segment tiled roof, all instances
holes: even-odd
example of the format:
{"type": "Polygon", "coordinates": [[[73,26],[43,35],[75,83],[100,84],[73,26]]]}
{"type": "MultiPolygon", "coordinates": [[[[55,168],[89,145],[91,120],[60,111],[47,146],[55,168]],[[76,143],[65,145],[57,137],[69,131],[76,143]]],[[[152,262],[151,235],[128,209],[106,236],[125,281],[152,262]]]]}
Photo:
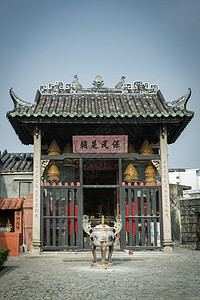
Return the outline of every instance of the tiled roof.
{"type": "Polygon", "coordinates": [[[15,107],[13,111],[8,112],[7,117],[13,117],[17,116],[22,117],[62,117],[66,118],[83,117],[102,118],[118,117],[125,118],[123,117],[134,118],[142,117],[144,118],[148,117],[152,118],[157,117],[168,117],[170,116],[175,117],[177,116],[182,117],[186,116],[190,117],[193,116],[193,112],[187,110],[185,106],[190,96],[190,89],[187,94],[176,101],[170,102],[165,101],[160,91],[155,94],[142,94],[136,93],[122,94],[116,93],[114,89],[110,93],[106,93],[102,88],[98,95],[93,93],[91,88],[91,91],[84,94],[62,94],[54,95],[42,94],[38,91],[34,104],[27,103],[21,100],[17,102],[16,99],[20,100],[11,89],[10,94],[15,103],[15,107]]]}
{"type": "Polygon", "coordinates": [[[6,149],[1,155],[0,153],[0,172],[32,172],[33,170],[33,154],[31,153],[8,153],[6,149]]]}
{"type": "Polygon", "coordinates": [[[17,210],[20,209],[23,203],[24,199],[24,197],[19,197],[21,198],[0,198],[0,209],[4,210],[11,209],[17,210]]]}
{"type": "Polygon", "coordinates": [[[138,82],[131,84],[126,84],[122,81],[113,88],[102,88],[102,82],[96,81],[94,88],[83,88],[77,81],[77,76],[74,83],[65,85],[61,82],[57,82],[48,86],[40,86],[33,103],[26,102],[19,98],[11,88],[10,94],[14,104],[14,110],[7,112],[7,117],[23,144],[33,144],[33,131],[35,124],[54,124],[59,123],[63,126],[73,123],[80,125],[87,122],[95,123],[107,122],[108,119],[113,122],[134,124],[135,123],[143,125],[151,123],[168,124],[172,124],[176,123],[176,126],[170,125],[168,135],[168,143],[173,143],[178,137],[193,117],[194,113],[185,108],[191,94],[190,88],[185,95],[175,101],[166,101],[163,96],[157,85],[149,85],[148,83],[138,82]]]}

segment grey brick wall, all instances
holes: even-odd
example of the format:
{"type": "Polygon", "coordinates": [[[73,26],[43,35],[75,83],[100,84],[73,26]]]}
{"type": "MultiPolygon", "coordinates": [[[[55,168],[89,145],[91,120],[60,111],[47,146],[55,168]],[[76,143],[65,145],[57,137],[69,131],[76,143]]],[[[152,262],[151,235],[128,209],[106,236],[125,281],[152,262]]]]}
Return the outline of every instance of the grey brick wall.
{"type": "Polygon", "coordinates": [[[197,212],[200,212],[200,197],[199,197],[192,196],[187,198],[182,198],[179,200],[180,206],[181,226],[182,238],[182,242],[185,243],[192,243],[196,242],[197,238],[196,232],[197,218],[197,212]]]}

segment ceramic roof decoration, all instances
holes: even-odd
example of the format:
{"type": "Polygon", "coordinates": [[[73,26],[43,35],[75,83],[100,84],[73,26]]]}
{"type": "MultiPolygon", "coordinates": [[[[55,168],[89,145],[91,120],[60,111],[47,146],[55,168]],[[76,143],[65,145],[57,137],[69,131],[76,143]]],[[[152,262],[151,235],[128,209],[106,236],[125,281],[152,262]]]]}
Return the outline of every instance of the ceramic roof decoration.
{"type": "Polygon", "coordinates": [[[104,81],[103,81],[101,76],[99,75],[98,74],[95,78],[95,79],[92,84],[96,87],[98,88],[103,87],[104,83],[104,81]]]}
{"type": "Polygon", "coordinates": [[[73,79],[72,84],[74,84],[75,88],[78,89],[82,89],[82,85],[80,84],[78,80],[78,76],[76,75],[74,75],[74,81],[73,79]]]}
{"type": "Polygon", "coordinates": [[[123,76],[121,77],[121,81],[117,83],[118,84],[114,87],[117,89],[121,89],[125,83],[125,78],[127,77],[123,76]]]}
{"type": "Polygon", "coordinates": [[[155,122],[160,123],[171,123],[175,122],[178,124],[175,129],[171,128],[168,137],[168,143],[173,143],[178,137],[195,114],[185,108],[191,94],[190,88],[187,93],[176,101],[167,102],[159,89],[158,85],[140,81],[136,81],[131,84],[125,82],[125,76],[121,76],[121,82],[118,83],[115,88],[109,88],[103,87],[103,81],[101,76],[97,75],[93,83],[95,87],[87,88],[83,88],[79,82],[76,74],[72,83],[66,84],[59,82],[52,84],[40,86],[33,103],[26,102],[18,97],[11,88],[10,95],[14,103],[14,110],[7,112],[7,117],[21,140],[25,144],[33,143],[30,139],[31,130],[23,124],[35,124],[48,122],[65,123],[75,121],[80,124],[84,121],[103,121],[112,119],[116,122],[133,122],[142,124],[155,122]]]}

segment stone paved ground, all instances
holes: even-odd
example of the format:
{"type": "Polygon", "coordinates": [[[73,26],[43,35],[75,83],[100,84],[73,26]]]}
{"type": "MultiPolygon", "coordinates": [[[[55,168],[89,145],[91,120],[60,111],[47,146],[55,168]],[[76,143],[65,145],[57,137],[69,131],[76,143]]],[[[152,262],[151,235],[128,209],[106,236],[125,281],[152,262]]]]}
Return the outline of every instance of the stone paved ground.
{"type": "Polygon", "coordinates": [[[53,257],[42,257],[36,258],[29,255],[17,257],[10,257],[5,265],[6,267],[0,274],[0,299],[76,299],[121,299],[192,299],[200,299],[200,251],[195,250],[182,247],[175,247],[175,255],[171,256],[155,256],[154,258],[146,256],[131,256],[131,260],[121,260],[115,259],[113,262],[113,267],[109,269],[99,269],[91,268],[91,261],[79,258],[75,261],[70,261],[63,256],[53,257]]]}

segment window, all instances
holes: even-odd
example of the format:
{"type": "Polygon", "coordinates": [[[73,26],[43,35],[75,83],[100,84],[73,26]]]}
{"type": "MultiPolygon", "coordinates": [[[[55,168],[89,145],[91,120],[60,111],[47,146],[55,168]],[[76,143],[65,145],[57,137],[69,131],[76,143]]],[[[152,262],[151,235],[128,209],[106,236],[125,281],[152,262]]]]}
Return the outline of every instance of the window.
{"type": "Polygon", "coordinates": [[[31,191],[32,193],[32,182],[19,182],[19,197],[23,197],[26,198],[31,191]]]}

